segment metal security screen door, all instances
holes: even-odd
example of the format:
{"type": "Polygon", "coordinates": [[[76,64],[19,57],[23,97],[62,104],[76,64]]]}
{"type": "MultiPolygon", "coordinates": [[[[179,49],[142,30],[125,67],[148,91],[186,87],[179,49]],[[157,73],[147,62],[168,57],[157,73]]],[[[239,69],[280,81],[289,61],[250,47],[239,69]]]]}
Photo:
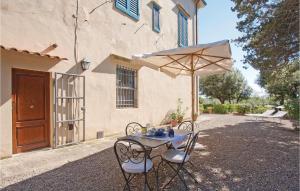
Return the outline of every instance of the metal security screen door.
{"type": "Polygon", "coordinates": [[[55,90],[54,94],[55,108],[54,110],[55,114],[54,121],[55,125],[54,138],[54,144],[55,148],[62,146],[78,143],[85,140],[85,77],[80,75],[60,73],[55,73],[55,90]]]}

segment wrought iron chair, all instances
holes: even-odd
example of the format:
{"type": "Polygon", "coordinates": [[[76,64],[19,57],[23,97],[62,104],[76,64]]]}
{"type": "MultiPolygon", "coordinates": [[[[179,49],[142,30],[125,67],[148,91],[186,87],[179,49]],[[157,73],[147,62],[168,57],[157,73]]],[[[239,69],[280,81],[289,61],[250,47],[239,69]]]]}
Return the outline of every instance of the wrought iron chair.
{"type": "Polygon", "coordinates": [[[180,123],[178,127],[179,131],[180,130],[192,131],[193,133],[194,129],[194,126],[192,121],[184,121],[180,123]]]}
{"type": "Polygon", "coordinates": [[[190,157],[194,149],[194,147],[198,139],[199,132],[198,131],[195,135],[190,138],[189,137],[188,143],[184,150],[170,149],[163,153],[161,157],[161,161],[158,165],[157,170],[157,180],[158,182],[158,177],[159,169],[162,164],[167,164],[175,173],[168,182],[164,185],[162,189],[166,188],[166,186],[170,184],[175,177],[178,176],[183,183],[187,190],[188,189],[187,185],[184,179],[181,175],[180,172],[185,173],[189,175],[195,182],[195,183],[199,184],[194,175],[185,168],[185,164],[190,162],[190,157]]]}
{"type": "Polygon", "coordinates": [[[127,125],[125,131],[126,135],[133,135],[139,132],[141,132],[141,130],[143,127],[142,125],[136,122],[132,122],[128,124],[127,125]]]}
{"type": "MultiPolygon", "coordinates": [[[[178,127],[178,129],[181,129],[194,132],[195,131],[195,127],[199,126],[197,125],[199,124],[194,124],[194,126],[192,121],[183,121],[178,127]]],[[[206,149],[206,147],[201,144],[200,145],[197,141],[194,148],[195,151],[201,151],[206,149]]],[[[183,142],[182,145],[179,146],[178,149],[183,149],[187,146],[187,142],[183,142]]]]}
{"type": "MultiPolygon", "coordinates": [[[[180,123],[178,127],[178,130],[184,130],[192,132],[194,132],[193,129],[193,123],[190,121],[184,121],[180,123]]],[[[188,138],[187,140],[181,143],[177,148],[178,149],[184,149],[187,145],[188,138]]],[[[174,149],[174,148],[171,144],[167,144],[167,148],[170,149],[174,149]]]]}
{"type": "MultiPolygon", "coordinates": [[[[142,125],[136,122],[132,122],[128,124],[127,125],[125,129],[126,136],[131,135],[135,135],[137,133],[141,132],[141,130],[143,127],[142,125]]],[[[151,148],[147,147],[145,147],[147,151],[149,154],[149,156],[152,150],[151,148]]],[[[136,147],[138,146],[134,144],[130,146],[135,147],[136,150],[142,149],[140,147],[136,147]]]]}
{"type": "Polygon", "coordinates": [[[138,174],[143,174],[144,176],[144,190],[148,189],[151,190],[151,189],[148,182],[147,174],[152,170],[155,172],[154,166],[152,161],[148,155],[148,153],[143,145],[139,142],[135,140],[129,139],[120,139],[114,143],[114,151],[126,183],[123,189],[124,191],[127,187],[131,191],[130,184],[134,177],[138,174]],[[134,149],[138,147],[141,149],[134,149]]]}

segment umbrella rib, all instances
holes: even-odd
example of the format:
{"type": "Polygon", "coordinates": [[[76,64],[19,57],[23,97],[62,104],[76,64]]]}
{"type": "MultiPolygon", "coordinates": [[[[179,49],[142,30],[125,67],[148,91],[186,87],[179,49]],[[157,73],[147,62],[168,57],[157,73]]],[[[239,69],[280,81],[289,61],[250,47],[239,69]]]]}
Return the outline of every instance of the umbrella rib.
{"type": "Polygon", "coordinates": [[[216,63],[215,64],[215,65],[227,71],[232,71],[216,63]]]}
{"type": "MultiPolygon", "coordinates": [[[[180,55],[184,56],[188,56],[194,53],[188,53],[182,54],[184,53],[180,54],[171,54],[172,56],[176,56],[180,55]]],[[[152,55],[155,56],[171,56],[169,55],[152,55]]]]}
{"type": "Polygon", "coordinates": [[[175,69],[182,70],[189,71],[191,71],[186,69],[180,68],[169,66],[163,66],[165,67],[175,69]]]}
{"type": "MultiPolygon", "coordinates": [[[[185,58],[183,57],[178,59],[177,60],[168,55],[167,57],[168,57],[173,60],[173,61],[177,63],[183,67],[190,71],[192,69],[190,69],[184,65],[179,62],[178,60],[182,60],[180,59],[185,58]]],[[[186,57],[189,55],[184,56],[186,57]]]]}
{"type": "Polygon", "coordinates": [[[226,60],[225,59],[221,59],[217,61],[213,62],[209,60],[205,59],[201,57],[201,59],[203,59],[211,63],[208,64],[197,68],[195,69],[198,70],[208,66],[214,64],[222,68],[227,70],[227,69],[215,63],[222,61],[222,60],[226,60]]]}
{"type": "Polygon", "coordinates": [[[197,54],[195,55],[202,56],[210,57],[217,58],[228,59],[232,59],[229,57],[216,56],[212,55],[202,54],[197,54]]]}
{"type": "MultiPolygon", "coordinates": [[[[213,61],[207,59],[202,57],[203,56],[200,56],[198,57],[210,63],[214,63],[213,61]]],[[[215,61],[215,63],[218,62],[222,60],[224,59],[222,59],[218,61],[215,61]]]]}
{"type": "Polygon", "coordinates": [[[200,50],[201,51],[200,55],[202,55],[204,51],[205,50],[209,48],[204,48],[202,49],[197,51],[191,54],[199,55],[197,54],[200,50]]]}
{"type": "Polygon", "coordinates": [[[196,67],[199,62],[200,57],[196,55],[197,57],[197,61],[195,63],[194,68],[196,68],[196,67]]]}
{"type": "MultiPolygon", "coordinates": [[[[163,65],[158,68],[160,68],[164,67],[175,62],[175,60],[171,58],[173,61],[169,63],[163,65]]],[[[189,55],[186,55],[178,59],[179,60],[184,58],[188,56],[189,55]]],[[[167,56],[169,57],[170,56],[166,55],[167,56]]]]}

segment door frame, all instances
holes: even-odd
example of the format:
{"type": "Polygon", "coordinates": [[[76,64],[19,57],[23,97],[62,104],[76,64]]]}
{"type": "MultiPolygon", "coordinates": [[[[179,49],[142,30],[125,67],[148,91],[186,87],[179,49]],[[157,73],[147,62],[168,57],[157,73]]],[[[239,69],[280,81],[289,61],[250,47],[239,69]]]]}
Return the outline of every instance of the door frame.
{"type": "Polygon", "coordinates": [[[50,134],[51,124],[51,106],[50,108],[51,100],[51,83],[50,85],[51,79],[51,73],[49,72],[40,71],[24,69],[16,68],[12,68],[12,73],[11,71],[12,77],[12,83],[11,81],[12,87],[12,93],[11,95],[12,101],[12,148],[13,154],[19,153],[24,151],[22,151],[18,152],[17,148],[17,144],[16,119],[17,114],[16,111],[16,93],[17,89],[16,84],[16,79],[15,77],[17,72],[21,72],[35,74],[43,74],[47,77],[46,80],[47,80],[46,87],[46,97],[45,101],[46,107],[45,105],[46,113],[45,111],[47,127],[46,130],[47,145],[44,147],[49,147],[51,138],[50,134]]]}

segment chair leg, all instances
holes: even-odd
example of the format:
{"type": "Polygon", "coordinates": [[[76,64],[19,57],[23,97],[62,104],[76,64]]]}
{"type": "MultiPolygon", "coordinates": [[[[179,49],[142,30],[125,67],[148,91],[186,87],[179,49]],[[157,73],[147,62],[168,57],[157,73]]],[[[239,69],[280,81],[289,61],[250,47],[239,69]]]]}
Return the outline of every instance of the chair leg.
{"type": "Polygon", "coordinates": [[[124,178],[126,183],[125,184],[123,188],[123,191],[124,191],[127,187],[129,191],[131,190],[130,187],[130,185],[129,184],[132,179],[133,179],[134,175],[129,174],[128,178],[123,171],[124,178]]]}
{"type": "Polygon", "coordinates": [[[147,191],[148,183],[147,179],[147,175],[148,174],[144,173],[145,180],[144,187],[144,191],[147,191]]]}
{"type": "Polygon", "coordinates": [[[125,190],[127,187],[129,191],[130,191],[130,187],[129,183],[126,182],[126,183],[123,188],[123,191],[125,191],[125,190]]]}
{"type": "Polygon", "coordinates": [[[179,178],[183,183],[187,190],[188,188],[188,187],[183,177],[181,177],[180,172],[182,170],[182,166],[180,165],[179,164],[176,170],[172,165],[167,162],[166,162],[172,169],[175,173],[175,175],[169,180],[167,184],[164,185],[162,189],[163,189],[168,185],[170,184],[173,179],[177,176],[179,177],[179,178]]]}
{"type": "Polygon", "coordinates": [[[183,183],[186,189],[187,191],[188,189],[188,187],[184,178],[185,177],[181,177],[180,172],[180,170],[178,174],[178,175],[181,180],[183,183]]]}
{"type": "Polygon", "coordinates": [[[157,190],[158,191],[159,189],[159,170],[160,166],[163,162],[163,160],[161,160],[158,165],[157,169],[156,170],[156,182],[157,186],[156,184],[157,190]]]}
{"type": "MultiPolygon", "coordinates": [[[[178,172],[167,182],[168,183],[164,185],[162,189],[162,190],[166,188],[178,174],[180,172],[178,172]]],[[[181,180],[181,177],[180,178],[181,180]]]]}
{"type": "Polygon", "coordinates": [[[199,183],[194,175],[195,174],[193,174],[190,172],[185,168],[182,169],[195,181],[195,183],[199,184],[199,183]]]}
{"type": "Polygon", "coordinates": [[[190,161],[188,161],[189,165],[190,163],[192,167],[195,168],[195,165],[190,161]]]}

